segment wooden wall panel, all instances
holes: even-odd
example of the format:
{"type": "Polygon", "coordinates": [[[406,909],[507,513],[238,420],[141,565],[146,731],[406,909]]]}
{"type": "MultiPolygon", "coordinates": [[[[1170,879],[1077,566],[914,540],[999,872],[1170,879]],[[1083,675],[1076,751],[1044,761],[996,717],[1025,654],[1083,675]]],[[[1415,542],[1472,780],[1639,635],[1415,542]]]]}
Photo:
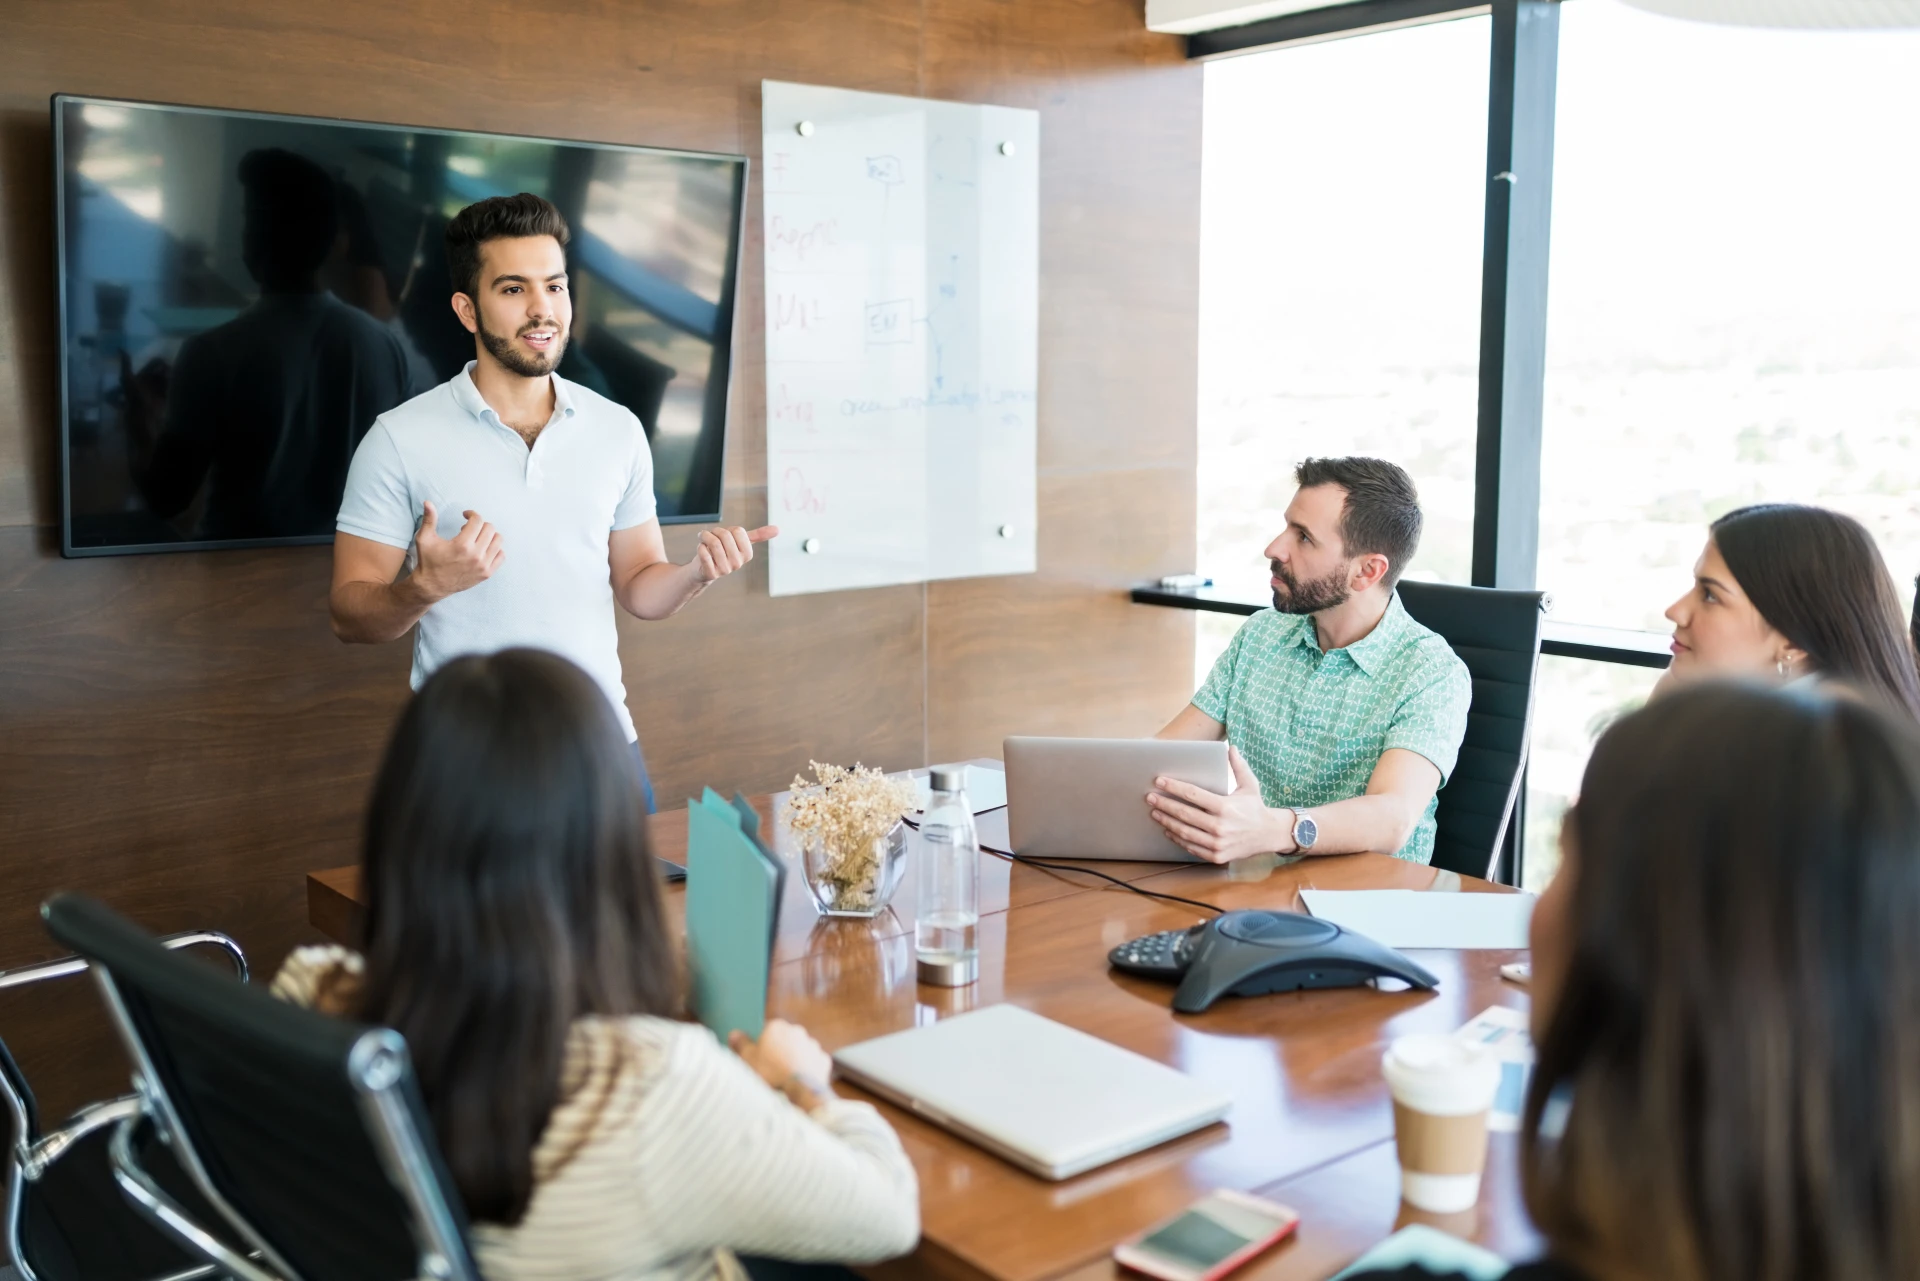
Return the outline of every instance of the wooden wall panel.
{"type": "MultiPolygon", "coordinates": [[[[1125,586],[1192,561],[1199,78],[1174,41],[1144,32],[1138,0],[581,0],[534,14],[503,0],[10,0],[0,114],[0,967],[51,954],[32,908],[59,887],[97,892],[157,930],[209,924],[235,932],[262,971],[304,939],[303,872],[350,858],[373,763],[406,692],[409,646],[342,647],[325,626],[326,548],[62,561],[55,550],[55,381],[47,97],[54,91],[758,154],[762,77],[1027,106],[1043,112],[1040,575],[769,600],[761,565],[663,625],[621,620],[630,698],[664,802],[709,783],[758,791],[783,785],[812,756],[900,765],[971,754],[1017,724],[1070,732],[1137,732],[1189,694],[1191,619],[1127,605],[1125,586]]],[[[19,1049],[55,1111],[118,1086],[125,1072],[83,985],[0,1000],[0,1034],[19,1049]]],[[[727,476],[727,519],[754,525],[766,515],[757,170],[743,259],[727,476]]],[[[669,530],[669,550],[684,557],[695,532],[669,530]]]]}
{"type": "Polygon", "coordinates": [[[1189,612],[1133,605],[1126,591],[1141,580],[1187,570],[1195,526],[1191,471],[1146,469],[1042,475],[1039,575],[961,580],[928,585],[928,750],[936,761],[998,755],[1009,733],[1129,737],[1150,735],[1172,718],[1193,694],[1194,616],[1189,612]]]}

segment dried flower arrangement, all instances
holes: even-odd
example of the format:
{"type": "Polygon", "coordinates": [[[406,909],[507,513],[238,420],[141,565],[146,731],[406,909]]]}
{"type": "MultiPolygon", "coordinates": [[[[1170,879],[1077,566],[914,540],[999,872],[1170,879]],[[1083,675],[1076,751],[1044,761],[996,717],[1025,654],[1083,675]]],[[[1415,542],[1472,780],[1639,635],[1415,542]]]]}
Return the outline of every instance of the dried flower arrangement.
{"type": "Polygon", "coordinates": [[[830,887],[832,901],[840,907],[857,910],[873,906],[881,881],[882,840],[915,805],[916,792],[910,780],[888,778],[880,768],[864,768],[858,763],[851,769],[810,760],[816,781],[810,782],[796,775],[783,817],[802,845],[817,845],[823,856],[813,877],[830,887]]]}

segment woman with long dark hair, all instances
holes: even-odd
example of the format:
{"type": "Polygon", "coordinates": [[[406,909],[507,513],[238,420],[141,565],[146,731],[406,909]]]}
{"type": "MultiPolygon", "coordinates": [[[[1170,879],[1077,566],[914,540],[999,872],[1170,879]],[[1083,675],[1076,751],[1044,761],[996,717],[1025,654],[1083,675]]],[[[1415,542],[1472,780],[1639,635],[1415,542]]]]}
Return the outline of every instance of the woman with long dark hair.
{"type": "Polygon", "coordinates": [[[297,951],[273,985],[278,994],[403,1033],[437,1137],[469,1215],[479,1264],[493,1281],[517,1277],[696,1278],[739,1273],[735,1251],[792,1260],[874,1261],[909,1251],[918,1236],[917,1180],[891,1129],[871,1107],[834,1096],[827,1055],[799,1028],[772,1021],[757,1044],[739,1038],[731,1052],[697,1024],[680,1021],[682,987],[627,741],[591,678],[559,656],[526,649],[456,659],[435,672],[404,712],[378,774],[366,825],[362,868],[367,899],[364,954],[324,947],[297,951]]]}
{"type": "Polygon", "coordinates": [[[1869,532],[1853,518],[1818,507],[1793,504],[1769,504],[1740,508],[1715,521],[1694,572],[1694,586],[1665,612],[1675,625],[1672,663],[1657,692],[1663,693],[1696,676],[1745,676],[1784,682],[1808,677],[1840,681],[1859,693],[1920,718],[1920,669],[1899,594],[1869,532]]]}
{"type": "Polygon", "coordinates": [[[1523,1173],[1528,1207],[1547,1244],[1549,1261],[1514,1270],[1512,1281],[1879,1281],[1920,1276],[1920,837],[1920,729],[1908,717],[1850,698],[1713,683],[1682,690],[1621,720],[1600,739],[1562,832],[1563,866],[1533,914],[1533,1028],[1538,1057],[1523,1122],[1523,1173]]]}

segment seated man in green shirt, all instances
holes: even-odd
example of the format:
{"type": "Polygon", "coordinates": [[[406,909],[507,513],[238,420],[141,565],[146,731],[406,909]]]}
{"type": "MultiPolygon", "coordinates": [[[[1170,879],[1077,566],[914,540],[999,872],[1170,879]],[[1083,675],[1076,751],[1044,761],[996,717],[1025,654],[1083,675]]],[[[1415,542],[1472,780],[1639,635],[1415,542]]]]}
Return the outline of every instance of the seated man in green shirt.
{"type": "Polygon", "coordinates": [[[1407,615],[1393,589],[1417,547],[1423,522],[1415,486],[1402,468],[1377,459],[1308,459],[1295,470],[1298,489],[1285,514],[1286,528],[1267,548],[1275,609],[1254,615],[1244,624],[1193,700],[1157,737],[1228,741],[1236,789],[1227,796],[1161,777],[1146,799],[1153,816],[1177,845],[1208,861],[1223,863],[1262,853],[1294,855],[1379,851],[1422,864],[1432,859],[1436,794],[1455,764],[1471,699],[1470,674],[1445,641],[1407,615]]]}

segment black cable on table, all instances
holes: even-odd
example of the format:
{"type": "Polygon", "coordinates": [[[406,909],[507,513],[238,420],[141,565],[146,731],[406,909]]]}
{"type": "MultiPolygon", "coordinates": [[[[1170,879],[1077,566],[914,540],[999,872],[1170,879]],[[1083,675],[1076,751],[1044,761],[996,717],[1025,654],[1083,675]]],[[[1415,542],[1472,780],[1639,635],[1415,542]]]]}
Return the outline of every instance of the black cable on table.
{"type": "MultiPolygon", "coordinates": [[[[979,849],[1013,862],[1057,872],[1083,874],[1094,876],[1121,888],[1145,897],[1185,905],[1216,914],[1224,914],[1227,909],[1211,904],[1167,893],[1149,890],[1096,869],[1048,861],[1026,856],[981,843],[979,849]]],[[[902,819],[910,827],[919,830],[920,824],[912,819],[902,819]]]]}

